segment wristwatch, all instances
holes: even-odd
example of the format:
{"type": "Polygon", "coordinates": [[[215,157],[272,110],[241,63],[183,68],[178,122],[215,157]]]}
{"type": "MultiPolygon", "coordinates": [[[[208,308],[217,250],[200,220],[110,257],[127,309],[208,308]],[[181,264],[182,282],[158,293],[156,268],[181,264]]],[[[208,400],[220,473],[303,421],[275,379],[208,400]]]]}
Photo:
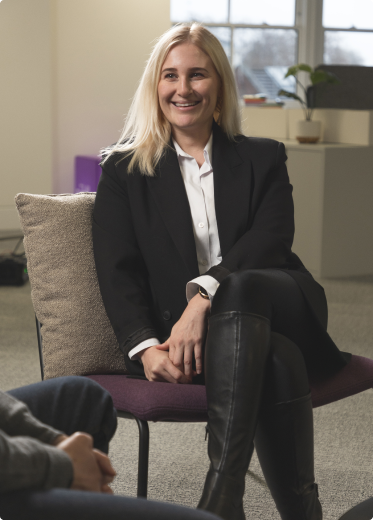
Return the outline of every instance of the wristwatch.
{"type": "Polygon", "coordinates": [[[198,291],[202,298],[206,299],[210,299],[208,294],[206,290],[203,287],[199,286],[199,290],[198,291]]]}

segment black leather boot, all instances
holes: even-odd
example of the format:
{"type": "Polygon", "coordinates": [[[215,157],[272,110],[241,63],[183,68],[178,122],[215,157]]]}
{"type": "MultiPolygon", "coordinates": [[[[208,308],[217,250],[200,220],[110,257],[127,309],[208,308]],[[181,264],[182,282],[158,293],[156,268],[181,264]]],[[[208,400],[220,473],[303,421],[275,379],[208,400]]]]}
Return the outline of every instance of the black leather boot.
{"type": "Polygon", "coordinates": [[[212,316],[209,321],[209,328],[206,342],[205,363],[206,388],[208,408],[208,430],[209,434],[208,451],[211,464],[207,475],[203,492],[198,508],[212,512],[226,520],[245,520],[242,501],[245,487],[245,477],[253,451],[253,443],[262,391],[264,375],[270,344],[270,323],[268,319],[254,314],[235,312],[227,312],[212,316]]]}
{"type": "Polygon", "coordinates": [[[318,496],[318,489],[314,477],[313,421],[311,393],[303,397],[271,406],[263,405],[257,427],[255,439],[255,446],[265,478],[282,520],[322,520],[322,511],[318,496]]]}

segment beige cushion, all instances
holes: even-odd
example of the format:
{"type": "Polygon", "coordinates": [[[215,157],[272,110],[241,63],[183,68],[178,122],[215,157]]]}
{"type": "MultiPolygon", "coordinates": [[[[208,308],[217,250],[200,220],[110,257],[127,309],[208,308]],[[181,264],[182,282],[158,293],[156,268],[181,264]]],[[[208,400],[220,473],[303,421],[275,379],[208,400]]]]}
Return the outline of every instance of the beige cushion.
{"type": "Polygon", "coordinates": [[[95,197],[95,193],[80,193],[72,195],[41,195],[19,194],[15,197],[25,238],[24,243],[31,286],[31,295],[36,315],[42,324],[43,351],[45,379],[59,376],[114,373],[125,373],[124,355],[120,352],[116,338],[105,311],[100,292],[94,262],[91,232],[92,213],[95,197]]]}

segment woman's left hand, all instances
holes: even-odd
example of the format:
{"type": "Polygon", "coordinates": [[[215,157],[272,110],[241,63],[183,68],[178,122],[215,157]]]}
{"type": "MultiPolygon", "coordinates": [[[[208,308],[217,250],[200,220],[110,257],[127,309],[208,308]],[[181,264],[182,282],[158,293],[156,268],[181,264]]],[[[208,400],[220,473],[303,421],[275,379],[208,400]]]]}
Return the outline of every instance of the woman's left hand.
{"type": "Polygon", "coordinates": [[[169,350],[169,357],[173,364],[191,380],[193,376],[202,372],[202,348],[207,330],[207,319],[210,312],[211,305],[210,300],[203,299],[198,293],[190,301],[178,322],[173,326],[170,337],[163,344],[155,346],[158,350],[169,350]],[[193,352],[196,363],[196,373],[192,368],[193,352]]]}

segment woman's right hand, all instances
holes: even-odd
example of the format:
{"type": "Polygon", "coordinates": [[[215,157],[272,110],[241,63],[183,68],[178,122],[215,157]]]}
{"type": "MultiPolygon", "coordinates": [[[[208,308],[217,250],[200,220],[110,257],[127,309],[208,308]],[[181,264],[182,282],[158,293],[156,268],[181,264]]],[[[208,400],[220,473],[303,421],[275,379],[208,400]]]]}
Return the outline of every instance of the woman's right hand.
{"type": "Polygon", "coordinates": [[[154,346],[146,349],[138,353],[141,358],[146,376],[149,381],[166,382],[182,384],[187,384],[192,382],[192,379],[176,368],[169,358],[169,352],[159,350],[154,346]]]}

